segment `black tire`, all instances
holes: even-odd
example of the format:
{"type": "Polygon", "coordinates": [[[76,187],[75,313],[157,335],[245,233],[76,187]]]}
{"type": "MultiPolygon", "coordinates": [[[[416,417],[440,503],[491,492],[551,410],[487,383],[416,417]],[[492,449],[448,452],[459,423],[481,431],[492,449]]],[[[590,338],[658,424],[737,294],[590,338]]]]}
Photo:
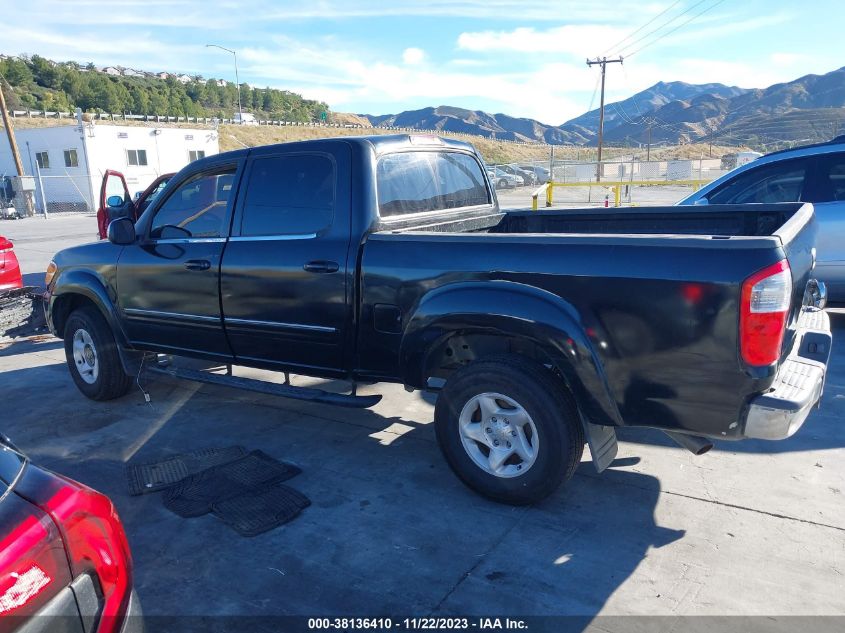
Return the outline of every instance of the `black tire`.
{"type": "Polygon", "coordinates": [[[474,362],[454,373],[448,380],[438,397],[435,409],[435,427],[438,443],[450,467],[467,486],[484,496],[499,502],[515,505],[531,504],[545,498],[571,477],[580,463],[585,443],[583,429],[574,400],[562,380],[539,363],[519,356],[499,356],[474,362]],[[537,432],[538,442],[535,459],[524,473],[502,477],[487,471],[477,464],[464,446],[459,423],[462,410],[472,399],[486,393],[497,393],[512,399],[527,412],[537,432]]]}
{"type": "Polygon", "coordinates": [[[85,306],[72,312],[66,323],[64,333],[64,344],[66,359],[70,373],[78,389],[88,398],[99,401],[111,400],[125,395],[132,385],[132,377],[124,372],[113,333],[103,315],[94,306],[85,306]],[[79,364],[90,372],[91,367],[97,367],[96,375],[88,374],[88,379],[83,378],[83,371],[77,364],[74,354],[74,339],[78,332],[86,332],[92,344],[94,365],[85,366],[84,362],[79,364]]]}
{"type": "Polygon", "coordinates": [[[498,188],[503,188],[501,189],[507,188],[507,180],[503,179],[502,179],[498,181],[498,188]]]}

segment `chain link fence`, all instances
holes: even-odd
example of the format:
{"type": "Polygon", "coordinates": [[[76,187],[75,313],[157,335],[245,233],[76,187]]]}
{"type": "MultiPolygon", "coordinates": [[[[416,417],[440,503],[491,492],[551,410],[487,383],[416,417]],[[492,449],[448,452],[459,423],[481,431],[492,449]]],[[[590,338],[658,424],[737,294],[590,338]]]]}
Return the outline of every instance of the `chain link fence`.
{"type": "MultiPolygon", "coordinates": [[[[99,205],[100,190],[103,177],[102,173],[85,174],[45,175],[42,171],[35,179],[35,188],[33,200],[33,209],[36,214],[48,216],[58,214],[95,214],[99,205]]],[[[156,172],[127,175],[126,182],[130,195],[134,198],[141,194],[150,183],[159,176],[156,172]]],[[[106,192],[106,196],[125,195],[120,179],[113,178],[109,180],[111,189],[106,192]]]]}
{"type": "Polygon", "coordinates": [[[530,204],[532,192],[539,186],[550,181],[567,185],[555,188],[554,197],[555,204],[569,205],[614,203],[614,185],[621,188],[621,202],[627,204],[671,204],[688,195],[693,189],[689,182],[713,181],[729,171],[721,159],[696,159],[648,161],[615,159],[611,161],[603,161],[600,168],[598,163],[568,160],[525,161],[506,165],[488,165],[488,171],[491,181],[498,190],[500,199],[517,200],[516,196],[525,197],[525,204],[530,204]],[[585,183],[582,188],[577,183],[585,183]]]}

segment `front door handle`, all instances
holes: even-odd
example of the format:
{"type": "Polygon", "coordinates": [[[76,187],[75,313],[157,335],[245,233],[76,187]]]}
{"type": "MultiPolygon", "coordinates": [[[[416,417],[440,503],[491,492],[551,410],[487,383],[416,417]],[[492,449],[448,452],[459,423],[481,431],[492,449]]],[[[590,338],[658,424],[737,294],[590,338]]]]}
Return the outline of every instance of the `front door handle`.
{"type": "Polygon", "coordinates": [[[207,260],[189,260],[184,263],[186,269],[191,270],[202,271],[210,269],[211,266],[211,262],[207,260]]]}
{"type": "Polygon", "coordinates": [[[308,272],[321,273],[332,273],[339,270],[339,264],[333,261],[319,260],[315,260],[307,263],[303,265],[303,269],[308,272]]]}

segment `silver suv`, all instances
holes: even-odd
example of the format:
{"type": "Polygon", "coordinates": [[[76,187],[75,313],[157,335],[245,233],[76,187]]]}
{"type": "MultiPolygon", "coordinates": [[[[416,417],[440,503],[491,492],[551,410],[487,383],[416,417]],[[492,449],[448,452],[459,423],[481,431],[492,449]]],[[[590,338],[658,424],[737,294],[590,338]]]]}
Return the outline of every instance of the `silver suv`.
{"type": "Polygon", "coordinates": [[[803,201],[813,203],[819,224],[816,249],[817,263],[815,278],[826,283],[830,300],[834,302],[845,302],[845,134],[828,142],[771,153],[737,168],[680,201],[680,205],[766,203],[803,201]]]}

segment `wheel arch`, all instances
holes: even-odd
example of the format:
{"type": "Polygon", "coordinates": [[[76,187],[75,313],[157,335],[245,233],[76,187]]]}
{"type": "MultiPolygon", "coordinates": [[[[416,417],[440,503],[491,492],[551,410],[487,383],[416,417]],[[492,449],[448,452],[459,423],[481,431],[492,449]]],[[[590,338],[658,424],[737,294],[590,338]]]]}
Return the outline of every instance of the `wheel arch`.
{"type": "Polygon", "coordinates": [[[430,378],[445,379],[455,370],[475,360],[506,353],[528,357],[552,369],[568,386],[579,408],[591,422],[606,425],[621,425],[621,417],[611,394],[601,359],[580,323],[578,312],[572,305],[552,293],[528,285],[507,281],[463,282],[441,287],[425,295],[416,308],[405,329],[400,349],[400,360],[405,384],[426,389],[430,378]]]}
{"type": "Polygon", "coordinates": [[[53,334],[60,338],[64,338],[64,330],[69,316],[77,309],[87,306],[95,308],[104,318],[114,337],[122,365],[127,374],[136,375],[140,368],[141,352],[131,350],[124,330],[121,324],[115,305],[105,284],[93,273],[79,270],[75,271],[71,270],[64,273],[58,278],[47,304],[47,322],[53,334]]]}

